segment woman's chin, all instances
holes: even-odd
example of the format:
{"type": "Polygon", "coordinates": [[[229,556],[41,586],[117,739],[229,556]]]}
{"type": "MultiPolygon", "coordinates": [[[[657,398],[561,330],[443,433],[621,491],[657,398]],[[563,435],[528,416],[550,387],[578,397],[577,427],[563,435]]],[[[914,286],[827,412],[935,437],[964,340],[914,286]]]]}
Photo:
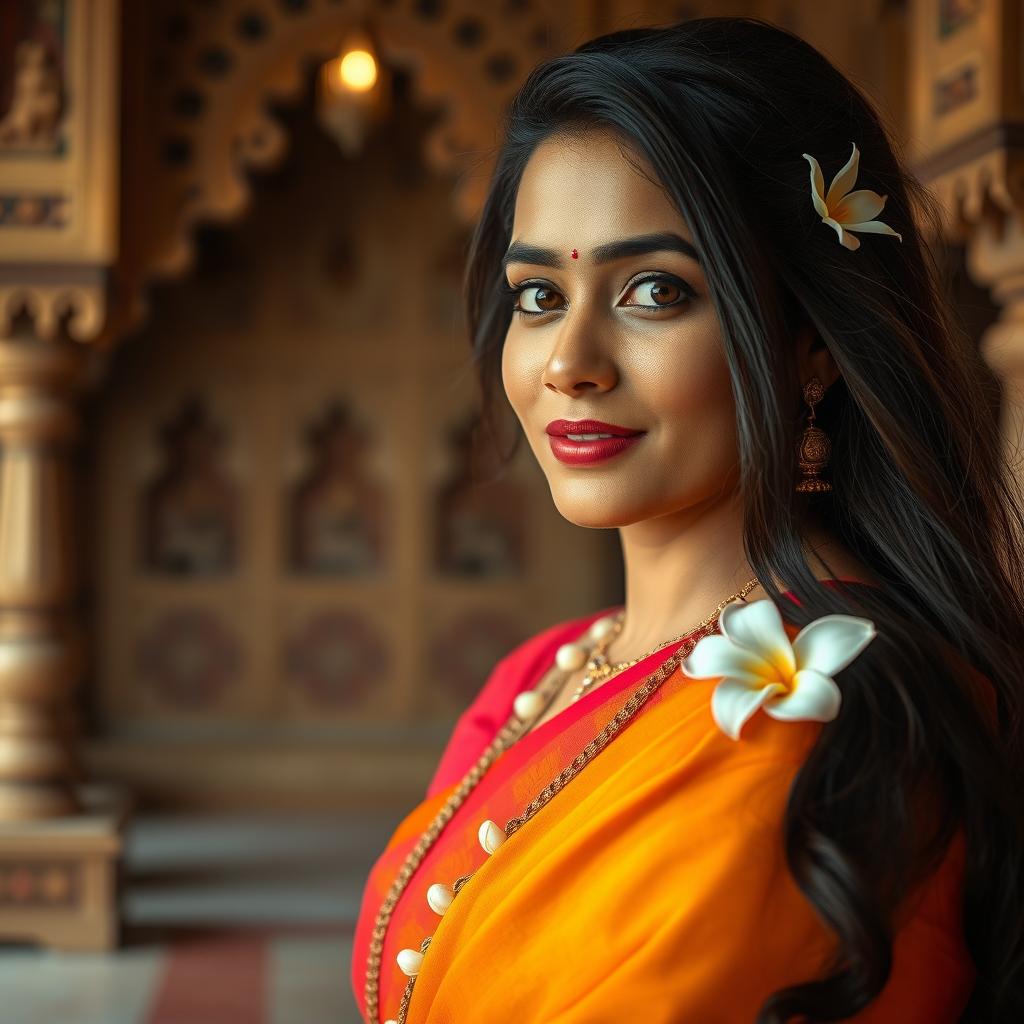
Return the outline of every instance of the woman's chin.
{"type": "Polygon", "coordinates": [[[553,498],[556,509],[565,520],[577,526],[595,529],[614,529],[626,524],[629,520],[628,515],[605,502],[592,500],[585,503],[578,498],[560,500],[553,492],[553,498]]]}

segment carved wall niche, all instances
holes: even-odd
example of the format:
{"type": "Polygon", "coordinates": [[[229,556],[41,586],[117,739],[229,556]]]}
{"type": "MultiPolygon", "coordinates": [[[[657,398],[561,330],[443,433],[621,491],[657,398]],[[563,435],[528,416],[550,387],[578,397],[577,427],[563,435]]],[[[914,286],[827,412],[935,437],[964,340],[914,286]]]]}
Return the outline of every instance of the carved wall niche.
{"type": "Polygon", "coordinates": [[[475,442],[480,418],[475,409],[444,425],[441,442],[449,466],[437,492],[434,507],[435,537],[434,546],[436,571],[442,575],[483,580],[524,575],[526,571],[525,524],[529,516],[530,491],[519,482],[505,478],[482,483],[480,475],[498,471],[494,460],[485,459],[475,442]]]}
{"type": "Polygon", "coordinates": [[[227,386],[232,374],[212,361],[202,368],[181,359],[161,359],[143,343],[137,346],[141,364],[115,365],[102,396],[112,400],[86,410],[93,427],[83,468],[90,514],[85,546],[89,565],[94,662],[92,706],[98,721],[109,726],[131,721],[187,722],[257,713],[266,703],[268,673],[260,662],[259,621],[253,606],[252,547],[259,539],[247,507],[254,490],[254,454],[261,438],[251,430],[252,396],[227,386]]]}
{"type": "Polygon", "coordinates": [[[193,260],[191,234],[196,223],[237,218],[250,202],[247,173],[279,163],[291,141],[270,107],[295,100],[303,91],[307,68],[336,56],[349,29],[368,29],[385,64],[408,73],[419,108],[438,112],[420,151],[430,169],[448,176],[454,188],[449,213],[471,222],[478,210],[487,179],[501,113],[522,78],[537,61],[567,47],[562,34],[590,23],[590,5],[582,0],[571,0],[557,19],[540,0],[507,0],[482,7],[467,0],[433,4],[417,0],[313,0],[287,4],[274,0],[201,5],[172,0],[126,6],[125,29],[134,44],[126,54],[128,79],[138,86],[127,93],[127,139],[123,245],[126,257],[119,269],[122,290],[135,301],[117,312],[121,331],[144,315],[142,288],[151,276],[182,275],[193,260]]]}
{"type": "Polygon", "coordinates": [[[397,85],[392,122],[369,136],[363,157],[349,162],[318,126],[309,101],[276,114],[296,144],[288,161],[259,175],[253,215],[232,228],[203,230],[194,277],[154,293],[152,321],[111,356],[107,380],[93,399],[97,521],[104,560],[98,567],[101,719],[115,731],[197,735],[226,722],[234,729],[313,730],[447,720],[461,709],[488,656],[492,665],[523,637],[607,593],[607,563],[594,554],[603,539],[561,521],[527,447],[504,477],[470,444],[477,390],[463,325],[451,300],[458,248],[466,239],[452,224],[449,178],[406,165],[437,116],[414,107],[412,92],[397,85]],[[126,490],[149,509],[151,567],[143,570],[125,557],[133,529],[121,522],[126,490]],[[544,578],[555,551],[582,567],[566,587],[553,589],[544,578]],[[396,153],[394,136],[408,140],[396,153]]]}
{"type": "Polygon", "coordinates": [[[234,569],[239,555],[239,493],[223,462],[223,450],[227,440],[224,429],[211,418],[205,402],[197,396],[190,396],[172,420],[159,426],[159,438],[163,463],[158,476],[146,485],[141,496],[142,528],[142,566],[147,573],[169,576],[207,576],[227,573],[234,569]]]}
{"type": "Polygon", "coordinates": [[[388,531],[389,512],[387,491],[373,475],[371,457],[376,431],[364,418],[356,418],[350,404],[334,399],[319,418],[304,430],[304,441],[310,466],[293,486],[288,497],[288,565],[291,573],[340,578],[372,576],[383,569],[389,542],[388,531]]]}
{"type": "MultiPolygon", "coordinates": [[[[276,461],[267,467],[277,481],[277,513],[263,526],[276,534],[274,565],[265,568],[276,680],[272,706],[278,721],[313,728],[361,720],[398,721],[406,715],[407,689],[415,687],[415,653],[408,619],[419,573],[412,538],[416,528],[416,492],[407,440],[415,431],[412,375],[402,371],[404,337],[397,327],[378,340],[397,362],[390,371],[380,361],[380,351],[357,353],[362,340],[357,330],[336,337],[334,349],[308,365],[296,364],[280,381],[276,430],[280,435],[276,461]]],[[[342,304],[360,301],[358,291],[340,300],[342,304]]]]}

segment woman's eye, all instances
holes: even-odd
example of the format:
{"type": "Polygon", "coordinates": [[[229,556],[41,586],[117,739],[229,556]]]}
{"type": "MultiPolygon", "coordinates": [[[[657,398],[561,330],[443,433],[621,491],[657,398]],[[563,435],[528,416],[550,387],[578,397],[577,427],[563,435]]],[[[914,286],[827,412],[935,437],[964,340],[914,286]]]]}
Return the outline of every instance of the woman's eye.
{"type": "Polygon", "coordinates": [[[674,306],[689,298],[693,297],[692,293],[677,282],[665,277],[655,277],[646,279],[636,284],[630,289],[630,293],[637,293],[640,301],[623,303],[624,305],[654,308],[674,306]]]}
{"type": "Polygon", "coordinates": [[[557,300],[561,294],[553,289],[538,285],[525,285],[512,290],[519,296],[519,301],[513,310],[521,313],[538,314],[544,313],[558,309],[561,305],[557,300]]]}
{"type": "MultiPolygon", "coordinates": [[[[637,295],[637,301],[625,302],[621,305],[634,308],[653,309],[676,307],[696,298],[696,293],[682,281],[666,276],[652,276],[635,283],[629,289],[627,295],[637,295]]],[[[555,289],[539,284],[505,285],[504,291],[517,299],[512,308],[513,312],[522,316],[537,316],[564,308],[564,296],[555,289]]]]}

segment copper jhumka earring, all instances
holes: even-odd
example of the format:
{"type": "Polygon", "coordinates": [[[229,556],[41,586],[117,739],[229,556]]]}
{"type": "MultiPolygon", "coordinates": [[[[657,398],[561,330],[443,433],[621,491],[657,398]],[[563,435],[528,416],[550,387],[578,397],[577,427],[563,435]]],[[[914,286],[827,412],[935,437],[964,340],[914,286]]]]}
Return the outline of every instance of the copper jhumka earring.
{"type": "Polygon", "coordinates": [[[796,485],[796,491],[803,493],[820,493],[832,491],[832,485],[818,476],[827,464],[831,453],[831,442],[825,431],[814,425],[815,417],[815,406],[824,398],[825,390],[823,384],[817,377],[812,377],[803,387],[803,395],[810,409],[807,425],[801,437],[798,447],[798,463],[804,475],[802,480],[796,485]]]}

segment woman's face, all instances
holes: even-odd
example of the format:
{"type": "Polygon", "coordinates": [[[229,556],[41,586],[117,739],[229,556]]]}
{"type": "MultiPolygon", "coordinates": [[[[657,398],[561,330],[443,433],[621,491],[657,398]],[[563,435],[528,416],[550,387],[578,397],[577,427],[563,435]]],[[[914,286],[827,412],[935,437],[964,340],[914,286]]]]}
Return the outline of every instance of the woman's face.
{"type": "Polygon", "coordinates": [[[678,236],[680,248],[694,250],[688,226],[661,190],[627,162],[613,136],[597,133],[580,140],[552,136],[537,148],[526,166],[518,193],[506,272],[508,285],[523,289],[509,300],[525,312],[514,312],[501,357],[505,391],[549,483],[555,506],[567,520],[585,527],[616,527],[677,513],[692,514],[734,493],[739,474],[734,402],[717,319],[698,260],[663,237],[617,253],[610,248],[642,236],[678,236]],[[591,419],[641,432],[632,442],[556,440],[559,458],[546,431],[551,421],[591,419]]]}

